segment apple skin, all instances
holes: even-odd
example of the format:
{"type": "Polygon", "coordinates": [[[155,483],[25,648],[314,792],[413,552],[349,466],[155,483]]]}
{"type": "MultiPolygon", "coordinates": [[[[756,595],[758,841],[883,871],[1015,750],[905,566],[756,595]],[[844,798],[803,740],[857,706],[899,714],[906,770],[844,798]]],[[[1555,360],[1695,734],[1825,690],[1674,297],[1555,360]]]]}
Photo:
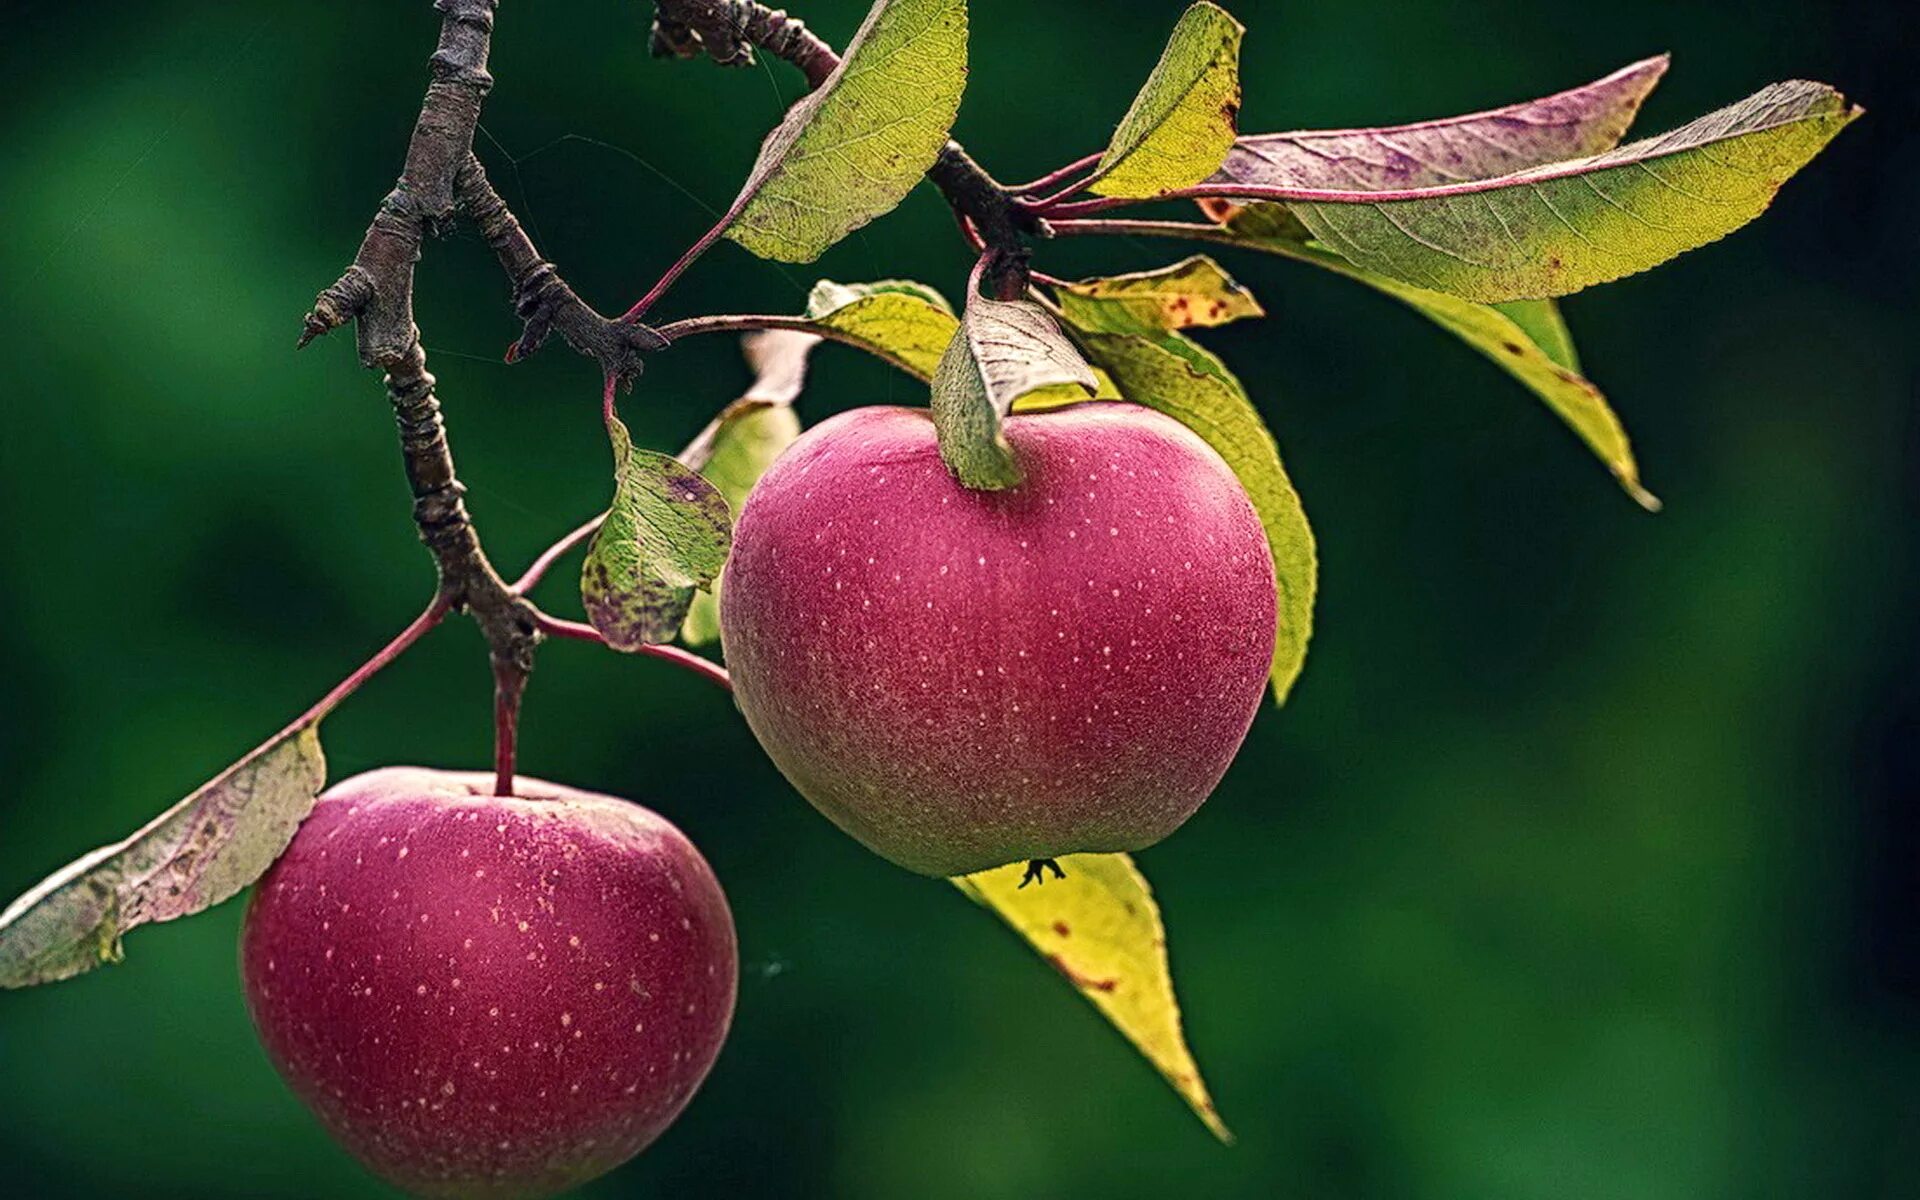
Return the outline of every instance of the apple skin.
{"type": "Polygon", "coordinates": [[[1026,479],[1007,491],[968,490],[943,465],[927,410],[877,406],[844,412],[803,434],[759,480],[739,514],[721,602],[724,650],[740,708],[763,747],[796,789],[852,837],[904,868],[945,877],[1028,859],[1144,849],[1182,825],[1216,786],[1241,744],[1264,694],[1276,632],[1275,576],[1264,532],[1244,491],[1219,455],[1177,421],[1136,405],[1088,402],[1045,413],[1012,415],[1004,430],[1026,479]]]}
{"type": "Polygon", "coordinates": [[[429,1197],[526,1198],[552,1196],[614,1168],[651,1143],[681,1111],[714,1063],[731,1021],[737,977],[736,932],[721,888],[701,855],[673,825],[638,805],[529,778],[516,780],[517,799],[493,796],[491,775],[399,767],[358,775],[328,790],[252,895],[239,953],[247,1005],[271,1061],[325,1127],[372,1170],[412,1194],[429,1197]]]}

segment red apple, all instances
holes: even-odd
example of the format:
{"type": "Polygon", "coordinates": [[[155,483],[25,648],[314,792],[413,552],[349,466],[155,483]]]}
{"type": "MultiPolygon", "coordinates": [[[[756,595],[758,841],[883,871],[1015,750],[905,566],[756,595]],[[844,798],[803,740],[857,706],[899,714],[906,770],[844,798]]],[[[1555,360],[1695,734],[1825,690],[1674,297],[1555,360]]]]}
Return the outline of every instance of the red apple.
{"type": "Polygon", "coordinates": [[[545,1197],[617,1167],[654,1140],[686,1105],[719,1052],[731,1018],[737,975],[736,936],[724,894],[698,850],[666,820],[634,804],[533,779],[516,780],[517,799],[492,795],[492,776],[393,767],[357,776],[328,790],[253,895],[241,936],[241,967],[248,1005],[270,1059],[333,1135],[377,1173],[409,1192],[429,1197],[545,1197]]]}
{"type": "Polygon", "coordinates": [[[799,438],[755,485],[738,519],[721,602],[724,649],[740,707],[763,747],[795,787],[841,828],[892,862],[929,875],[958,875],[1028,858],[1143,849],[1182,825],[1214,788],[1239,748],[1264,693],[1276,631],[1275,578],[1263,529],[1245,493],[1219,455],[1177,421],[1135,405],[1090,403],[1009,418],[1004,430],[1026,479],[1009,491],[970,491],[947,472],[926,410],[873,406],[838,415],[799,438]]]}

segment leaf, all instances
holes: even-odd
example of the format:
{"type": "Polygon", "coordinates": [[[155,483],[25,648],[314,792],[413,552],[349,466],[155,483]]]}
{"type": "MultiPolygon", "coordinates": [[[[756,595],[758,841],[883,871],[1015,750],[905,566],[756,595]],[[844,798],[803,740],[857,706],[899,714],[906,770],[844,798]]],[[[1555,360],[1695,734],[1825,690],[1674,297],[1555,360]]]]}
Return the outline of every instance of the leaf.
{"type": "Polygon", "coordinates": [[[1781,184],[1823,148],[1859,111],[1826,85],[1797,81],[1779,84],[1667,134],[1590,156],[1487,179],[1390,191],[1269,186],[1260,198],[1283,201],[1327,248],[1363,268],[1421,287],[1490,303],[1563,295],[1647,269],[1732,232],[1764,211],[1781,184]]]}
{"type": "Polygon", "coordinates": [[[1003,418],[1021,397],[1050,388],[1076,389],[1092,395],[1099,382],[1050,314],[1035,302],[992,300],[971,296],[961,324],[939,362],[932,380],[931,410],[942,458],[961,484],[974,489],[996,490],[1016,486],[1023,476],[1000,427],[1003,418]]]}
{"type": "Polygon", "coordinates": [[[1069,321],[1106,320],[1117,309],[1142,330],[1219,326],[1243,318],[1265,316],[1264,311],[1249,291],[1236,282],[1209,257],[1198,255],[1156,270],[1079,281],[1057,290],[1056,297],[1069,321]]]}
{"type": "Polygon", "coordinates": [[[892,280],[866,284],[845,285],[823,280],[815,285],[807,306],[807,319],[821,334],[870,352],[924,381],[930,380],[944,351],[952,341],[959,324],[944,296],[922,284],[892,280]]]}
{"type": "Polygon", "coordinates": [[[1610,149],[1621,140],[1644,100],[1668,68],[1665,55],[1635,63],[1593,83],[1547,97],[1449,119],[1378,128],[1262,134],[1240,137],[1210,182],[1375,191],[1435,186],[1488,178],[1610,149]]]}
{"type": "Polygon", "coordinates": [[[1098,195],[1143,198],[1202,182],[1218,168],[1234,143],[1241,92],[1237,66],[1244,27],[1223,9],[1203,0],[1184,11],[1158,63],[1127,111],[1085,187],[1098,195]]]}
{"type": "Polygon", "coordinates": [[[1278,623],[1271,675],[1276,700],[1283,704],[1302,667],[1311,631],[1318,572],[1316,544],[1298,495],[1285,472],[1275,440],[1239,382],[1215,356],[1182,334],[1169,331],[1155,334],[1102,332],[1081,326],[1079,337],[1091,360],[1109,373],[1124,398],[1174,417],[1205,440],[1232,469],[1261,520],[1274,561],[1278,604],[1278,623]]]}
{"type": "Polygon", "coordinates": [[[65,979],[122,958],[122,936],[137,926],[191,915],[230,898],[258,878],[285,849],[325,782],[325,764],[318,736],[318,714],[280,733],[122,842],[97,849],[54,874],[0,912],[0,987],[16,988],[65,979]]]}
{"type": "Polygon", "coordinates": [[[677,459],[648,450],[636,449],[624,424],[613,418],[608,426],[615,457],[616,495],[605,519],[592,541],[582,570],[581,597],[590,621],[614,649],[629,650],[671,640],[683,624],[696,589],[710,586],[724,565],[730,542],[731,522],[727,501],[715,486],[677,459]]]}
{"type": "Polygon", "coordinates": [[[1602,391],[1579,373],[1577,358],[1557,306],[1551,300],[1514,302],[1496,307],[1413,286],[1361,269],[1322,247],[1287,236],[1270,236],[1264,206],[1255,206],[1234,215],[1225,228],[1241,245],[1309,263],[1367,285],[1398,299],[1479,351],[1535,394],[1581,438],[1635,501],[1650,511],[1658,511],[1661,502],[1642,486],[1630,441],[1602,391]]]}
{"type": "MultiPolygon", "coordinates": [[[[821,340],[814,335],[785,330],[767,330],[746,335],[741,342],[750,367],[757,373],[756,382],[742,397],[727,406],[680,458],[685,464],[703,471],[704,477],[718,489],[731,511],[738,513],[754,483],[801,432],[800,420],[791,407],[803,388],[808,352],[821,340]]],[[[695,595],[681,629],[682,639],[691,646],[711,643],[719,639],[718,600],[724,581],[724,571],[706,591],[695,595]]]]}
{"type": "Polygon", "coordinates": [[[820,86],[798,101],[765,140],[747,181],[726,217],[725,235],[761,257],[790,262],[810,262],[845,235],[898,205],[938,155],[956,114],[966,79],[967,19],[965,0],[877,0],[834,71],[820,86]]]}
{"type": "Polygon", "coordinates": [[[1580,367],[1577,351],[1572,341],[1571,334],[1557,302],[1551,299],[1514,301],[1492,306],[1519,327],[1554,363],[1571,371],[1578,372],[1580,367]]]}
{"type": "Polygon", "coordinates": [[[1161,916],[1146,880],[1126,854],[1076,854],[1058,860],[1066,878],[1021,888],[1022,863],[953,879],[952,883],[975,902],[995,912],[1107,1018],[1168,1082],[1216,1137],[1229,1144],[1233,1138],[1217,1113],[1185,1039],[1171,977],[1161,916]]]}

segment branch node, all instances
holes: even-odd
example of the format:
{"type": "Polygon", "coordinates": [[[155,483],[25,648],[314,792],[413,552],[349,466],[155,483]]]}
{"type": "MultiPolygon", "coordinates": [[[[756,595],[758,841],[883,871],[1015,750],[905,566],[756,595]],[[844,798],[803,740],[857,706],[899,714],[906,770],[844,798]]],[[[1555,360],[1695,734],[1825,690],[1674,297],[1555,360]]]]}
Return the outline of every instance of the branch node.
{"type": "Polygon", "coordinates": [[[303,331],[296,343],[296,349],[303,348],[317,338],[361,316],[375,293],[374,281],[368,272],[356,263],[349,266],[338,280],[321,291],[314,300],[312,310],[305,315],[303,331]]]}

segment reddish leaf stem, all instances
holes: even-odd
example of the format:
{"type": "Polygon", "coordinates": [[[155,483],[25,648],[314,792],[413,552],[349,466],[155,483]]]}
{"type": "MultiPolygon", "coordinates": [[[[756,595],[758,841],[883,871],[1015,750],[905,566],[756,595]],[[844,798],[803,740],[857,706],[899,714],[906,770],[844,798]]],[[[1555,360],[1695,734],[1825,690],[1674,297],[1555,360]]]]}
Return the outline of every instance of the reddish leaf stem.
{"type": "Polygon", "coordinates": [[[515,594],[524,595],[538,584],[559,559],[591,538],[605,520],[604,515],[595,517],[579,526],[543,551],[518,579],[509,587],[515,594]]]}
{"type": "Polygon", "coordinates": [[[1059,236],[1091,236],[1095,235],[1168,237],[1213,242],[1233,246],[1245,246],[1245,239],[1220,226],[1208,223],[1164,220],[1123,219],[1104,218],[1100,219],[1073,219],[1052,222],[1052,227],[1059,236]]]}
{"type": "Polygon", "coordinates": [[[621,323],[637,323],[694,262],[719,239],[737,214],[736,210],[731,209],[677,260],[648,292],[617,320],[621,323]]]}
{"type": "MultiPolygon", "coordinates": [[[[639,646],[636,652],[663,660],[690,670],[729,691],[732,687],[729,675],[724,668],[708,659],[676,646],[661,644],[639,646]]],[[[542,632],[551,636],[605,645],[605,638],[590,625],[555,617],[542,612],[537,619],[542,632]]]]}
{"type": "Polygon", "coordinates": [[[1103,153],[1096,152],[1069,163],[1030,182],[1008,188],[1009,193],[1016,196],[1028,196],[1063,184],[1093,167],[1103,157],[1103,153]]]}
{"type": "Polygon", "coordinates": [[[327,693],[311,708],[292,723],[291,728],[323,717],[440,623],[449,612],[449,605],[443,596],[437,596],[426,609],[388,643],[327,693]]]}

